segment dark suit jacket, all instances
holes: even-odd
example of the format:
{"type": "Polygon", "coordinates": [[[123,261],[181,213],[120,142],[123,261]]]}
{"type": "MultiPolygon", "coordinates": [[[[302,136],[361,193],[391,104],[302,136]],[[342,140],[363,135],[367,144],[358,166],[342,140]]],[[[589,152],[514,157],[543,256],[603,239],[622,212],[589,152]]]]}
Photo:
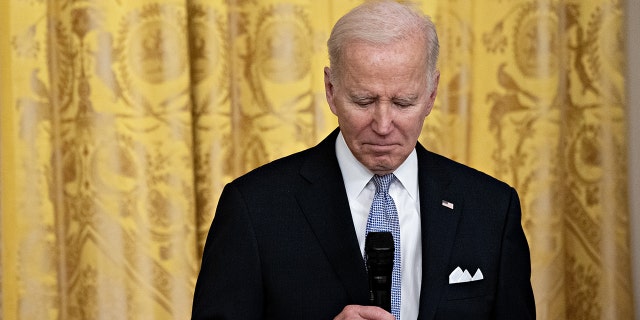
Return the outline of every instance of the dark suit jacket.
{"type": "MultiPolygon", "coordinates": [[[[335,153],[336,130],[317,146],[270,163],[239,178],[225,186],[205,245],[201,269],[197,281],[193,305],[193,319],[332,319],[348,304],[368,305],[368,281],[364,262],[360,252],[339,165],[335,153]]],[[[416,147],[419,166],[419,186],[422,223],[423,271],[419,319],[535,319],[534,301],[530,281],[530,259],[528,246],[521,225],[521,212],[518,197],[513,188],[480,172],[428,151],[418,143],[416,147]],[[484,275],[484,280],[450,285],[447,277],[458,266],[474,274],[479,267],[484,275]],[[443,206],[442,200],[454,203],[453,210],[443,206]]]]}

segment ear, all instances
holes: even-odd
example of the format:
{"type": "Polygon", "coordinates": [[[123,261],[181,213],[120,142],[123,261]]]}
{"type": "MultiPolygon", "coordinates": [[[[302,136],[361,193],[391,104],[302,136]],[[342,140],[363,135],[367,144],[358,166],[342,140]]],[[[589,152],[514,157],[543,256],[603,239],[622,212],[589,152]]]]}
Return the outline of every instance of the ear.
{"type": "Polygon", "coordinates": [[[428,102],[426,115],[429,115],[433,108],[437,94],[437,90],[439,82],[440,74],[439,70],[436,70],[432,78],[432,83],[430,86],[431,91],[429,94],[429,98],[428,102]]]}
{"type": "Polygon", "coordinates": [[[325,67],[324,70],[324,77],[325,93],[327,102],[329,105],[332,112],[332,113],[337,115],[334,100],[334,86],[332,82],[331,81],[331,70],[329,67],[325,67]]]}

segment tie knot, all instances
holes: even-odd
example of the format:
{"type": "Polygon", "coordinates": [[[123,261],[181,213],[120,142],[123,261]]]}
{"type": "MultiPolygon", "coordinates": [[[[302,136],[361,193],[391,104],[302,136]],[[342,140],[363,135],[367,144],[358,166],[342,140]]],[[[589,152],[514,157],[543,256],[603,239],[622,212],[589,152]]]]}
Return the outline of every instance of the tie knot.
{"type": "Polygon", "coordinates": [[[376,187],[376,193],[379,193],[388,194],[390,185],[392,181],[396,178],[395,177],[392,173],[381,176],[379,175],[374,175],[373,178],[374,183],[376,187]]]}

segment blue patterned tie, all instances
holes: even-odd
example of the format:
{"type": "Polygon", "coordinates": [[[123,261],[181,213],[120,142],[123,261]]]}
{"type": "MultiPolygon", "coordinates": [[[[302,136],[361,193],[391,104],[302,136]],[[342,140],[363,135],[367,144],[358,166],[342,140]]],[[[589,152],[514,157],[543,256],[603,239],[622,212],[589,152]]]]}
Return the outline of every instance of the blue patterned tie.
{"type": "Polygon", "coordinates": [[[391,312],[396,318],[396,320],[400,320],[401,288],[401,264],[400,233],[399,218],[395,204],[389,193],[390,184],[397,178],[392,174],[388,174],[383,176],[374,175],[373,180],[376,187],[375,195],[372,203],[366,226],[366,233],[373,232],[391,232],[393,236],[395,249],[392,275],[391,296],[391,312]]]}

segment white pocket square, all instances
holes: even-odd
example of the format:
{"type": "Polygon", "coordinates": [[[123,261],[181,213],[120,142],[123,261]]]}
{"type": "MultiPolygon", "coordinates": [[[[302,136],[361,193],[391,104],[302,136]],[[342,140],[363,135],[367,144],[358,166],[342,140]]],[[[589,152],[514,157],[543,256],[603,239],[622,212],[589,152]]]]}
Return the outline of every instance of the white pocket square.
{"type": "Polygon", "coordinates": [[[472,276],[466,268],[464,271],[459,267],[456,267],[449,276],[449,284],[463,283],[468,282],[481,280],[484,278],[482,273],[479,267],[473,276],[472,276]]]}

